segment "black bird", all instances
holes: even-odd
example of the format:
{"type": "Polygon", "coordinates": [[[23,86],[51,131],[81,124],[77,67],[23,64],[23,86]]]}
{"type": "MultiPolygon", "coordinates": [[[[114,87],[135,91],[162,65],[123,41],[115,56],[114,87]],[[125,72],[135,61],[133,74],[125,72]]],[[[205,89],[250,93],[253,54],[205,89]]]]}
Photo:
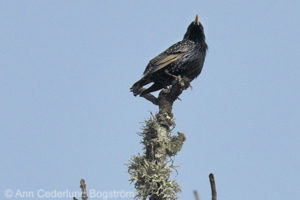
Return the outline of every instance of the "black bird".
{"type": "Polygon", "coordinates": [[[135,96],[139,95],[142,96],[148,93],[156,91],[171,85],[175,79],[179,74],[181,77],[185,76],[191,80],[195,79],[200,73],[203,67],[207,49],[208,47],[205,41],[205,37],[203,28],[202,24],[198,20],[198,16],[197,14],[195,20],[189,25],[182,41],[176,43],[160,54],[151,60],[147,66],[143,74],[144,76],[131,86],[131,90],[135,96]],[[143,86],[148,84],[154,82],[152,86],[145,90],[140,92],[140,90],[143,86]]]}

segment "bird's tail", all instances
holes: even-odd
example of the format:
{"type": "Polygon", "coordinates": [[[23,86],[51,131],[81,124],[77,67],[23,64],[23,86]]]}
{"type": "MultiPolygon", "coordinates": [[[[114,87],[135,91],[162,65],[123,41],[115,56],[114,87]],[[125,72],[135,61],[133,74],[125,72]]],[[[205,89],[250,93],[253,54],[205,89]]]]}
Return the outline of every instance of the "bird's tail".
{"type": "Polygon", "coordinates": [[[142,78],[135,83],[134,83],[130,89],[131,93],[132,91],[134,95],[135,96],[139,95],[142,91],[141,90],[143,86],[148,84],[149,83],[151,82],[149,81],[144,79],[144,77],[142,78]]]}
{"type": "Polygon", "coordinates": [[[142,91],[142,93],[141,91],[139,95],[142,96],[149,93],[154,92],[163,88],[163,86],[161,84],[157,83],[153,83],[152,86],[151,86],[147,89],[142,91]]]}
{"type": "Polygon", "coordinates": [[[137,81],[134,85],[133,83],[133,85],[130,89],[131,92],[133,92],[133,95],[136,96],[139,94],[139,91],[141,87],[138,83],[137,81]]]}
{"type": "Polygon", "coordinates": [[[131,92],[133,92],[134,96],[138,96],[136,95],[142,96],[149,93],[159,90],[165,87],[159,83],[156,83],[156,82],[151,85],[148,89],[144,89],[143,86],[146,85],[152,81],[149,81],[141,79],[142,80],[140,80],[133,84],[133,85],[130,89],[131,92]]]}

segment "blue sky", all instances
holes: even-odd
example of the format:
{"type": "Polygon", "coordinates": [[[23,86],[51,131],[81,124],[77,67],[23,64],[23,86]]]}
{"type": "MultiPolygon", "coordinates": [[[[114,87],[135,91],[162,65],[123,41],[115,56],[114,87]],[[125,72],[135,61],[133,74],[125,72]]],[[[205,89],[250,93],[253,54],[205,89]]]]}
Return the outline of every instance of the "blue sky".
{"type": "Polygon", "coordinates": [[[139,79],[149,60],[176,42],[182,39],[187,27],[197,14],[204,27],[209,49],[202,73],[192,84],[193,90],[188,89],[181,96],[182,101],[175,102],[173,110],[177,125],[175,131],[184,132],[187,138],[182,150],[175,159],[175,165],[180,165],[176,179],[182,187],[181,199],[194,199],[193,190],[197,189],[202,199],[210,199],[209,173],[214,172],[219,199],[267,199],[298,199],[300,195],[300,134],[300,89],[299,53],[300,49],[300,2],[295,0],[279,1],[232,1],[38,1],[0,1],[0,8],[0,160],[0,193],[1,199],[7,199],[4,192],[10,189],[14,196],[17,191],[35,192],[31,199],[42,199],[45,191],[79,191],[79,180],[84,177],[88,188],[99,192],[112,191],[134,191],[134,186],[128,182],[129,176],[125,165],[131,156],[142,152],[141,139],[136,133],[140,131],[144,120],[157,111],[157,107],[142,98],[133,96],[128,90],[134,82],[139,79]]]}

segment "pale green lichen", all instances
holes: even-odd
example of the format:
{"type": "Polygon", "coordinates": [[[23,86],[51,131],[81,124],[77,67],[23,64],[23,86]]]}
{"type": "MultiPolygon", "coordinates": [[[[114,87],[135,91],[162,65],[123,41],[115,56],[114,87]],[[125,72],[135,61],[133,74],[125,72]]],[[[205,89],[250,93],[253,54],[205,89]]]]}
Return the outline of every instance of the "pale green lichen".
{"type": "MultiPolygon", "coordinates": [[[[146,198],[151,196],[156,195],[158,199],[165,200],[178,199],[177,193],[181,191],[180,187],[174,180],[170,180],[171,172],[176,167],[172,165],[168,165],[167,160],[172,160],[171,157],[177,154],[180,150],[185,140],[185,137],[183,133],[178,133],[178,136],[171,136],[170,128],[165,128],[158,122],[157,118],[153,116],[153,117],[146,121],[142,132],[138,134],[142,137],[141,143],[144,145],[144,154],[135,156],[132,157],[129,164],[127,164],[131,182],[134,182],[136,193],[135,198],[146,200],[146,198]]],[[[167,122],[162,125],[166,124],[176,126],[172,118],[166,119],[167,122]]]]}
{"type": "Polygon", "coordinates": [[[131,176],[129,180],[135,184],[136,193],[135,198],[144,200],[150,195],[156,194],[161,199],[178,199],[177,193],[181,191],[179,185],[175,181],[169,180],[171,172],[171,167],[166,165],[166,163],[158,162],[156,160],[150,161],[147,160],[144,155],[140,156],[133,156],[130,163],[128,164],[129,172],[131,176]]]}

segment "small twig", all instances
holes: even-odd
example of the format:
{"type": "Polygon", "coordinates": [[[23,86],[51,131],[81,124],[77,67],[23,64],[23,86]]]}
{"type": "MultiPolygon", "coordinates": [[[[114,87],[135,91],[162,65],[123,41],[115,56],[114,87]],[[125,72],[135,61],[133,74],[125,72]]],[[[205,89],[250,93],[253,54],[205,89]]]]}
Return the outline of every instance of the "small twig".
{"type": "Polygon", "coordinates": [[[195,189],[194,191],[195,199],[198,200],[200,200],[200,198],[197,191],[195,189]]]}
{"type": "Polygon", "coordinates": [[[142,97],[151,102],[155,105],[158,105],[158,98],[157,98],[153,95],[149,93],[142,96],[142,97]]]}
{"type": "Polygon", "coordinates": [[[209,175],[210,184],[211,186],[212,200],[216,200],[217,199],[217,195],[215,183],[214,176],[211,172],[209,175]]]}
{"type": "Polygon", "coordinates": [[[82,197],[81,195],[82,199],[83,200],[87,200],[88,198],[86,188],[85,180],[83,179],[81,179],[80,182],[80,187],[82,191],[82,197]]]}

